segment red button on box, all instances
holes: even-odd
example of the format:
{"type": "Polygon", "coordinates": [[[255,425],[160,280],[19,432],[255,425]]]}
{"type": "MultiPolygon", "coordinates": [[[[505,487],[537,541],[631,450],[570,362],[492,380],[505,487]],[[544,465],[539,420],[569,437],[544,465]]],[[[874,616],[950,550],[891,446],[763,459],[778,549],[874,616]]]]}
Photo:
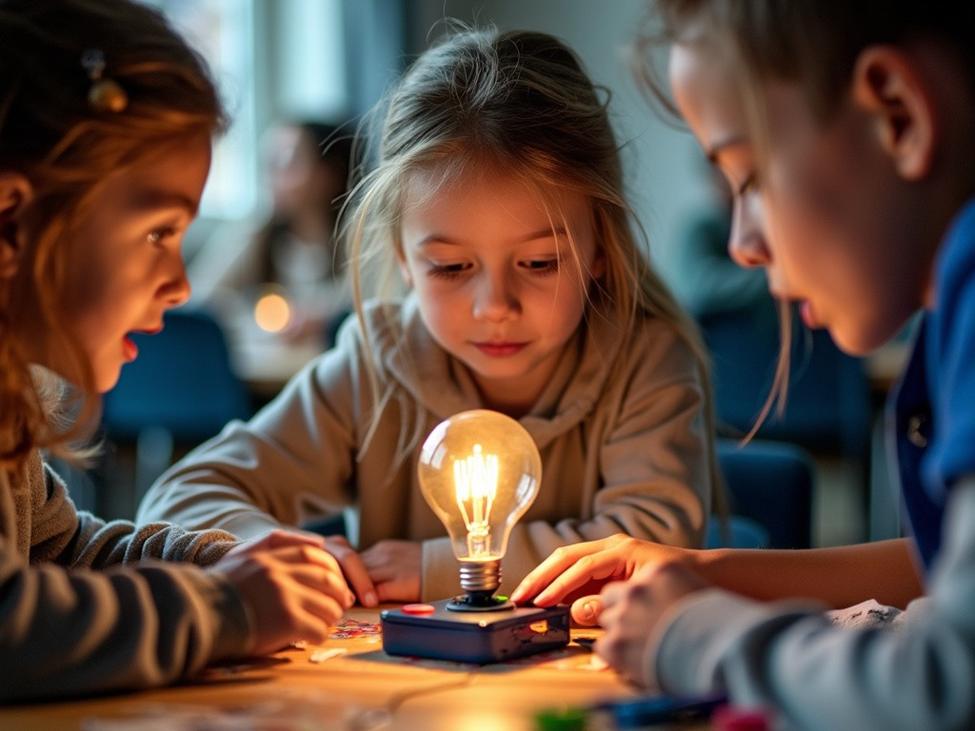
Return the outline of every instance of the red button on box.
{"type": "Polygon", "coordinates": [[[401,607],[403,613],[411,615],[425,615],[435,613],[435,608],[432,604],[416,603],[413,604],[408,604],[401,607]]]}

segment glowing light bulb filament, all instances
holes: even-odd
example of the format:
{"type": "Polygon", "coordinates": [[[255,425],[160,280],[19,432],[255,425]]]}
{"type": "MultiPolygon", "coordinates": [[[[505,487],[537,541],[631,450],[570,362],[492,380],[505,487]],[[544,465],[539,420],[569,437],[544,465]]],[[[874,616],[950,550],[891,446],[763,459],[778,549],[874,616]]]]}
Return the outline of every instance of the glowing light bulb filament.
{"type": "Polygon", "coordinates": [[[481,444],[475,444],[471,455],[453,462],[456,499],[468,531],[468,549],[470,557],[489,556],[490,527],[489,522],[492,505],[496,496],[499,474],[499,461],[497,455],[483,453],[481,444]]]}

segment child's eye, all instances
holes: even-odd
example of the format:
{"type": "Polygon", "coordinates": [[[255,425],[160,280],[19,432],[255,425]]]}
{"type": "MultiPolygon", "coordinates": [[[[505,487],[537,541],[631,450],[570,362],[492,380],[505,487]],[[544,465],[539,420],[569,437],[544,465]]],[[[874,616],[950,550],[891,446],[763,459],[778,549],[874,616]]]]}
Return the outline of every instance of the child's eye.
{"type": "Polygon", "coordinates": [[[533,274],[540,275],[544,275],[556,273],[559,270],[560,262],[558,257],[527,260],[521,263],[521,266],[533,274]]]}
{"type": "Polygon", "coordinates": [[[464,262],[459,263],[443,264],[431,264],[430,268],[428,272],[430,276],[446,279],[455,279],[463,274],[471,268],[471,264],[464,262]]]}
{"type": "Polygon", "coordinates": [[[171,226],[166,226],[153,230],[147,234],[146,239],[150,244],[157,245],[162,245],[169,239],[176,235],[177,232],[175,228],[171,226]]]}
{"type": "Polygon", "coordinates": [[[757,176],[755,172],[751,172],[741,183],[736,190],[736,194],[739,198],[756,189],[758,184],[757,176]]]}

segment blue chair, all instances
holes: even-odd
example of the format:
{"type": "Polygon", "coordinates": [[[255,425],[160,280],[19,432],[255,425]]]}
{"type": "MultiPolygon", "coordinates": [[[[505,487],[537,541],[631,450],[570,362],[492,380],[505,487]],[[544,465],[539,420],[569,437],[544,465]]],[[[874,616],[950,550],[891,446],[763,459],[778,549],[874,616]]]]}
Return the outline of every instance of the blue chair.
{"type": "Polygon", "coordinates": [[[202,311],[179,310],[166,314],[164,331],[154,336],[134,335],[140,353],[136,361],[124,367],[117,386],[104,397],[103,423],[110,435],[135,439],[146,427],[162,427],[179,442],[197,442],[213,436],[231,419],[248,417],[250,410],[249,398],[245,387],[231,368],[229,352],[222,330],[212,317],[202,311]]]}
{"type": "Polygon", "coordinates": [[[212,317],[200,310],[178,310],[166,314],[164,331],[154,336],[133,336],[139,348],[139,358],[123,368],[118,385],[104,397],[102,423],[107,437],[112,441],[135,443],[137,454],[136,491],[139,496],[170,463],[175,445],[192,446],[218,433],[227,422],[248,417],[252,413],[249,396],[244,385],[232,370],[228,348],[222,330],[212,317]]]}
{"type": "MultiPolygon", "coordinates": [[[[868,454],[871,410],[869,384],[861,362],[841,352],[824,329],[810,332],[796,323],[794,330],[800,333],[792,347],[787,409],[781,417],[772,412],[758,433],[759,438],[794,442],[814,451],[829,453],[863,462],[868,454]]],[[[717,414],[719,423],[742,435],[750,431],[769,393],[779,350],[778,317],[773,301],[759,307],[704,317],[699,324],[711,354],[717,414]]]]}
{"type": "Polygon", "coordinates": [[[728,519],[727,528],[718,520],[709,521],[705,542],[705,548],[711,548],[762,549],[770,547],[770,539],[768,531],[758,523],[748,518],[732,514],[728,519]]]}
{"type": "Polygon", "coordinates": [[[730,538],[722,535],[718,521],[712,521],[709,527],[707,547],[728,546],[742,548],[808,548],[811,544],[811,523],[813,480],[813,466],[810,458],[801,448],[785,443],[754,441],[741,448],[735,441],[719,439],[717,445],[718,460],[727,488],[731,511],[730,538]]]}

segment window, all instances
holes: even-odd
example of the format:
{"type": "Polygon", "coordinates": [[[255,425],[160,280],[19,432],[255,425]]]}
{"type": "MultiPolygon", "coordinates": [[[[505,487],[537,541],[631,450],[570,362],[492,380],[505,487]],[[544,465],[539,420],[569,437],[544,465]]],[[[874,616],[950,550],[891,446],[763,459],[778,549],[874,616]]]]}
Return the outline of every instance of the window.
{"type": "Polygon", "coordinates": [[[201,206],[202,217],[239,220],[253,214],[263,201],[259,140],[264,128],[276,119],[289,116],[342,120],[348,105],[342,11],[342,0],[145,0],[165,12],[173,24],[208,61],[232,121],[230,130],[216,145],[212,169],[201,206]]]}

